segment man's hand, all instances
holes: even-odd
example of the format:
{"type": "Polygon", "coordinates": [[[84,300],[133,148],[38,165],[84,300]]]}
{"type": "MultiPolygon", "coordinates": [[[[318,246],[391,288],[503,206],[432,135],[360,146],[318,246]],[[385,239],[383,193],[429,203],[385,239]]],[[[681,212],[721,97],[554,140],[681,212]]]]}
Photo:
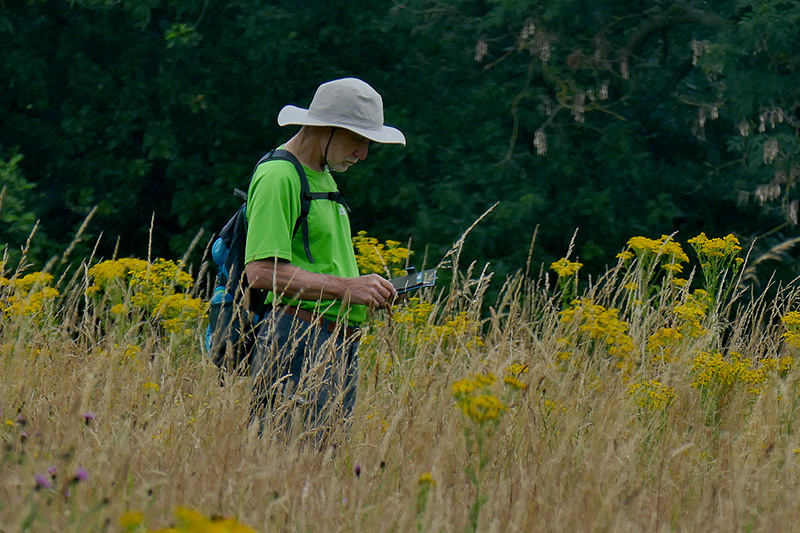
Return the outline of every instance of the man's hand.
{"type": "Polygon", "coordinates": [[[348,286],[342,299],[346,303],[360,304],[365,305],[374,310],[383,307],[390,307],[392,303],[397,296],[396,290],[388,280],[376,274],[371,274],[353,278],[346,278],[347,286],[348,286]]]}

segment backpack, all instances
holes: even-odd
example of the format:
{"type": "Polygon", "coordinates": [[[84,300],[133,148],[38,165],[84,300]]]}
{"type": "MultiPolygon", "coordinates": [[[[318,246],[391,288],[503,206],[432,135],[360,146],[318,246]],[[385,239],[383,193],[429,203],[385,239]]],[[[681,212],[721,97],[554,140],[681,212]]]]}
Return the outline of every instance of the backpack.
{"type": "MultiPolygon", "coordinates": [[[[225,225],[212,246],[211,255],[217,270],[216,284],[210,300],[209,317],[205,346],[214,364],[222,370],[241,375],[247,374],[261,319],[270,308],[265,303],[267,291],[250,290],[245,275],[245,244],[247,232],[246,207],[247,193],[236,188],[233,194],[245,201],[225,225]]],[[[339,203],[350,212],[350,208],[343,194],[339,191],[320,193],[311,193],[306,175],[301,164],[294,155],[285,150],[273,150],[264,155],[258,162],[254,171],[263,163],[272,160],[286,160],[292,162],[297,172],[301,187],[301,212],[293,228],[292,238],[302,229],[303,246],[309,262],[315,263],[310,248],[307,217],[313,200],[325,199],[339,203]]]]}

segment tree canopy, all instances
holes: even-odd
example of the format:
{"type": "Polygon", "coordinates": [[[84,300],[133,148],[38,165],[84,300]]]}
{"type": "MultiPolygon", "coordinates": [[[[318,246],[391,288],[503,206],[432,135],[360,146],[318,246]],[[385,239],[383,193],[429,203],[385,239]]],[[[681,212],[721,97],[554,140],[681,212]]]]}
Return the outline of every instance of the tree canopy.
{"type": "MultiPolygon", "coordinates": [[[[231,189],[245,187],[258,156],[288,139],[292,131],[279,128],[274,119],[284,104],[307,106],[319,83],[342,76],[360,76],[383,94],[387,123],[399,127],[409,140],[406,148],[373,146],[368,160],[337,178],[354,209],[353,227],[384,239],[412,240],[414,249],[436,262],[469,225],[496,202],[498,206],[470,234],[463,259],[489,263],[502,276],[524,267],[533,233],[538,232],[533,260],[546,263],[564,255],[577,229],[573,254],[594,272],[609,264],[631,236],[673,234],[684,241],[702,231],[710,235],[735,234],[758,255],[794,238],[798,215],[800,92],[795,77],[800,61],[800,4],[782,1],[669,2],[474,0],[341,1],[334,10],[329,2],[191,2],[176,0],[31,0],[0,3],[0,77],[6,86],[0,96],[0,170],[4,187],[0,239],[16,254],[39,219],[32,256],[41,261],[62,253],[88,215],[98,208],[77,249],[88,255],[102,232],[96,254],[130,253],[180,257],[201,228],[208,240],[237,206],[231,189]]],[[[798,271],[790,261],[771,262],[789,277],[798,271]]]]}

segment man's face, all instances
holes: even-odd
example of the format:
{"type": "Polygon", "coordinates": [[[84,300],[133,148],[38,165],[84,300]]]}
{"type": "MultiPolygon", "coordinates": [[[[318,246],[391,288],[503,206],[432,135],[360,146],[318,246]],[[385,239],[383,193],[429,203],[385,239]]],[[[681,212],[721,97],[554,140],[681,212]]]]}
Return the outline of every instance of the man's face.
{"type": "Polygon", "coordinates": [[[327,158],[327,162],[330,168],[337,172],[343,172],[353,165],[357,162],[366,158],[368,154],[370,141],[367,139],[349,130],[341,128],[337,128],[333,134],[328,151],[327,158]]]}

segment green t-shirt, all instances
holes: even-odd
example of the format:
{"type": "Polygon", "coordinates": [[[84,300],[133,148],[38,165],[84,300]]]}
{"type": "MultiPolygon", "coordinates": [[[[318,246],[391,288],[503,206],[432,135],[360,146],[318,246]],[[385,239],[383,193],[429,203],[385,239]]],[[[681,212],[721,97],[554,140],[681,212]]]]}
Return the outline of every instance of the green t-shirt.
{"type": "MultiPolygon", "coordinates": [[[[283,160],[274,160],[259,164],[249,187],[246,213],[248,222],[245,256],[245,263],[256,260],[277,258],[291,262],[295,266],[307,271],[344,277],[355,277],[359,275],[352,242],[349,217],[346,209],[337,202],[325,199],[312,201],[308,218],[310,248],[315,262],[309,263],[303,246],[302,227],[292,239],[292,233],[301,210],[300,199],[300,181],[295,168],[291,162],[283,160]]],[[[362,305],[342,306],[341,300],[293,300],[283,297],[280,303],[300,307],[323,314],[330,319],[339,321],[345,316],[350,325],[358,325],[366,319],[366,307],[362,305]]],[[[311,192],[329,192],[339,190],[329,171],[317,172],[304,167],[311,192]]],[[[276,296],[270,291],[266,301],[273,302],[276,296]]]]}

